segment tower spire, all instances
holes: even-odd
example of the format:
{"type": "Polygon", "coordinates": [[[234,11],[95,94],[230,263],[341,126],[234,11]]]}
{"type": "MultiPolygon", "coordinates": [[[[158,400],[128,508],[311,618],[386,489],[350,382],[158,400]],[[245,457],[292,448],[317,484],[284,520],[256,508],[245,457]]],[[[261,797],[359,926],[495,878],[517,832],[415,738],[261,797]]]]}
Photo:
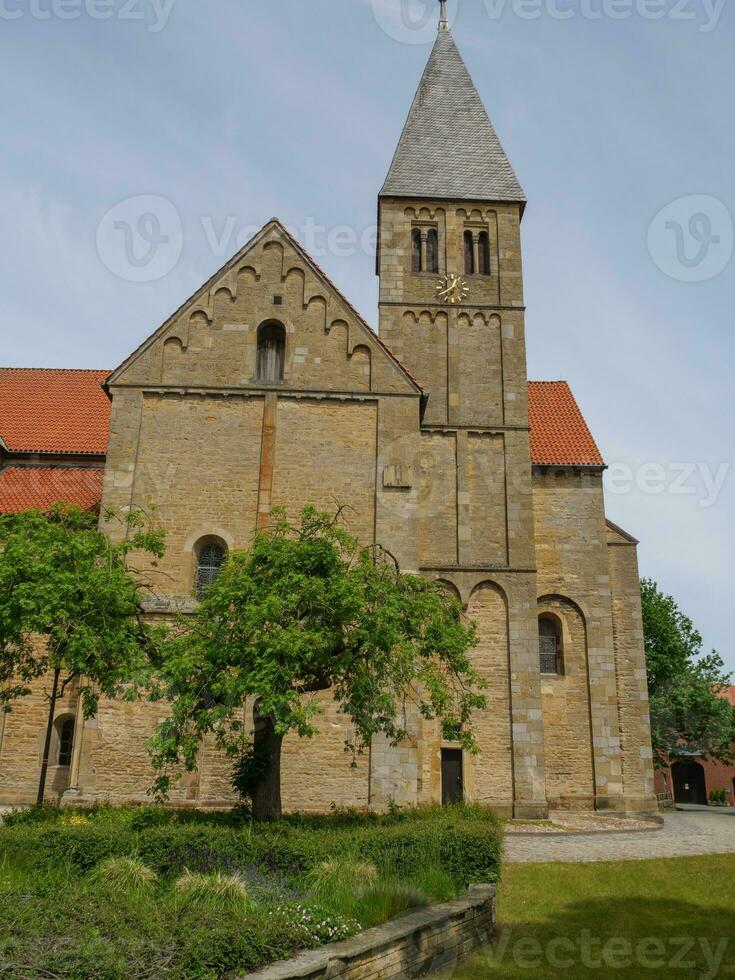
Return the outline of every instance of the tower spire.
{"type": "Polygon", "coordinates": [[[447,31],[449,28],[447,16],[446,5],[446,0],[439,0],[440,4],[440,12],[439,31],[447,31]]]}

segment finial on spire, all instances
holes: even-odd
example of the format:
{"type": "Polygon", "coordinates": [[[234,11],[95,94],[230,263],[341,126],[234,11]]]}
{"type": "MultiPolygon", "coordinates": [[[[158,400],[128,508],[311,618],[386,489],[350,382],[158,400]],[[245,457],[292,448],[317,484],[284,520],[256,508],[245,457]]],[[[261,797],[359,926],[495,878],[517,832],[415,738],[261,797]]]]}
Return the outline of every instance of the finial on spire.
{"type": "Polygon", "coordinates": [[[445,31],[449,29],[446,7],[446,0],[439,0],[440,4],[440,12],[439,31],[445,31]]]}

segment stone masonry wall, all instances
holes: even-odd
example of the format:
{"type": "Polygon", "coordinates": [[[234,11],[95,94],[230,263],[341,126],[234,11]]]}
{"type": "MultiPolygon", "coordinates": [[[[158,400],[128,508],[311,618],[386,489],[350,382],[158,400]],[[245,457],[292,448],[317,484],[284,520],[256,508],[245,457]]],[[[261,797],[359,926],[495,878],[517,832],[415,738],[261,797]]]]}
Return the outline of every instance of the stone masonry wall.
{"type": "Polygon", "coordinates": [[[419,977],[437,970],[453,967],[475,949],[492,941],[496,927],[495,887],[490,885],[473,885],[465,896],[432,908],[407,913],[383,925],[366,931],[350,939],[301,954],[289,960],[274,964],[248,976],[245,980],[380,980],[419,977]]]}

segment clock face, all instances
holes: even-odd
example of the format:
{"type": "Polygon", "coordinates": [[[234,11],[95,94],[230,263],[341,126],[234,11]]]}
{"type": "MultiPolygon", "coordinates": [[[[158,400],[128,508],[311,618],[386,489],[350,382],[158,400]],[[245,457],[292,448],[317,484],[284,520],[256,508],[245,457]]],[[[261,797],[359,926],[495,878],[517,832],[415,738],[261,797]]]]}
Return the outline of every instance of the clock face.
{"type": "Polygon", "coordinates": [[[462,277],[454,274],[449,274],[440,280],[437,289],[438,298],[442,301],[453,305],[462,302],[469,294],[469,287],[462,277]]]}

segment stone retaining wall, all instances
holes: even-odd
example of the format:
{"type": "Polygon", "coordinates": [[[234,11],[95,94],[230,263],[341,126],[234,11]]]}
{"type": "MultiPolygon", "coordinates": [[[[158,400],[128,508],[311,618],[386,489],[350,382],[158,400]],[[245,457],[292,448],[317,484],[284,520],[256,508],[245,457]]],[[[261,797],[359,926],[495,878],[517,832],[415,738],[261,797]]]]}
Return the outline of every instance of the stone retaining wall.
{"type": "Polygon", "coordinates": [[[496,900],[496,886],[476,885],[471,887],[467,895],[435,907],[407,913],[383,925],[366,931],[350,939],[307,952],[289,960],[273,964],[258,972],[246,976],[245,980],[337,980],[387,980],[425,976],[428,972],[452,965],[478,947],[491,941],[495,932],[496,900]]]}

